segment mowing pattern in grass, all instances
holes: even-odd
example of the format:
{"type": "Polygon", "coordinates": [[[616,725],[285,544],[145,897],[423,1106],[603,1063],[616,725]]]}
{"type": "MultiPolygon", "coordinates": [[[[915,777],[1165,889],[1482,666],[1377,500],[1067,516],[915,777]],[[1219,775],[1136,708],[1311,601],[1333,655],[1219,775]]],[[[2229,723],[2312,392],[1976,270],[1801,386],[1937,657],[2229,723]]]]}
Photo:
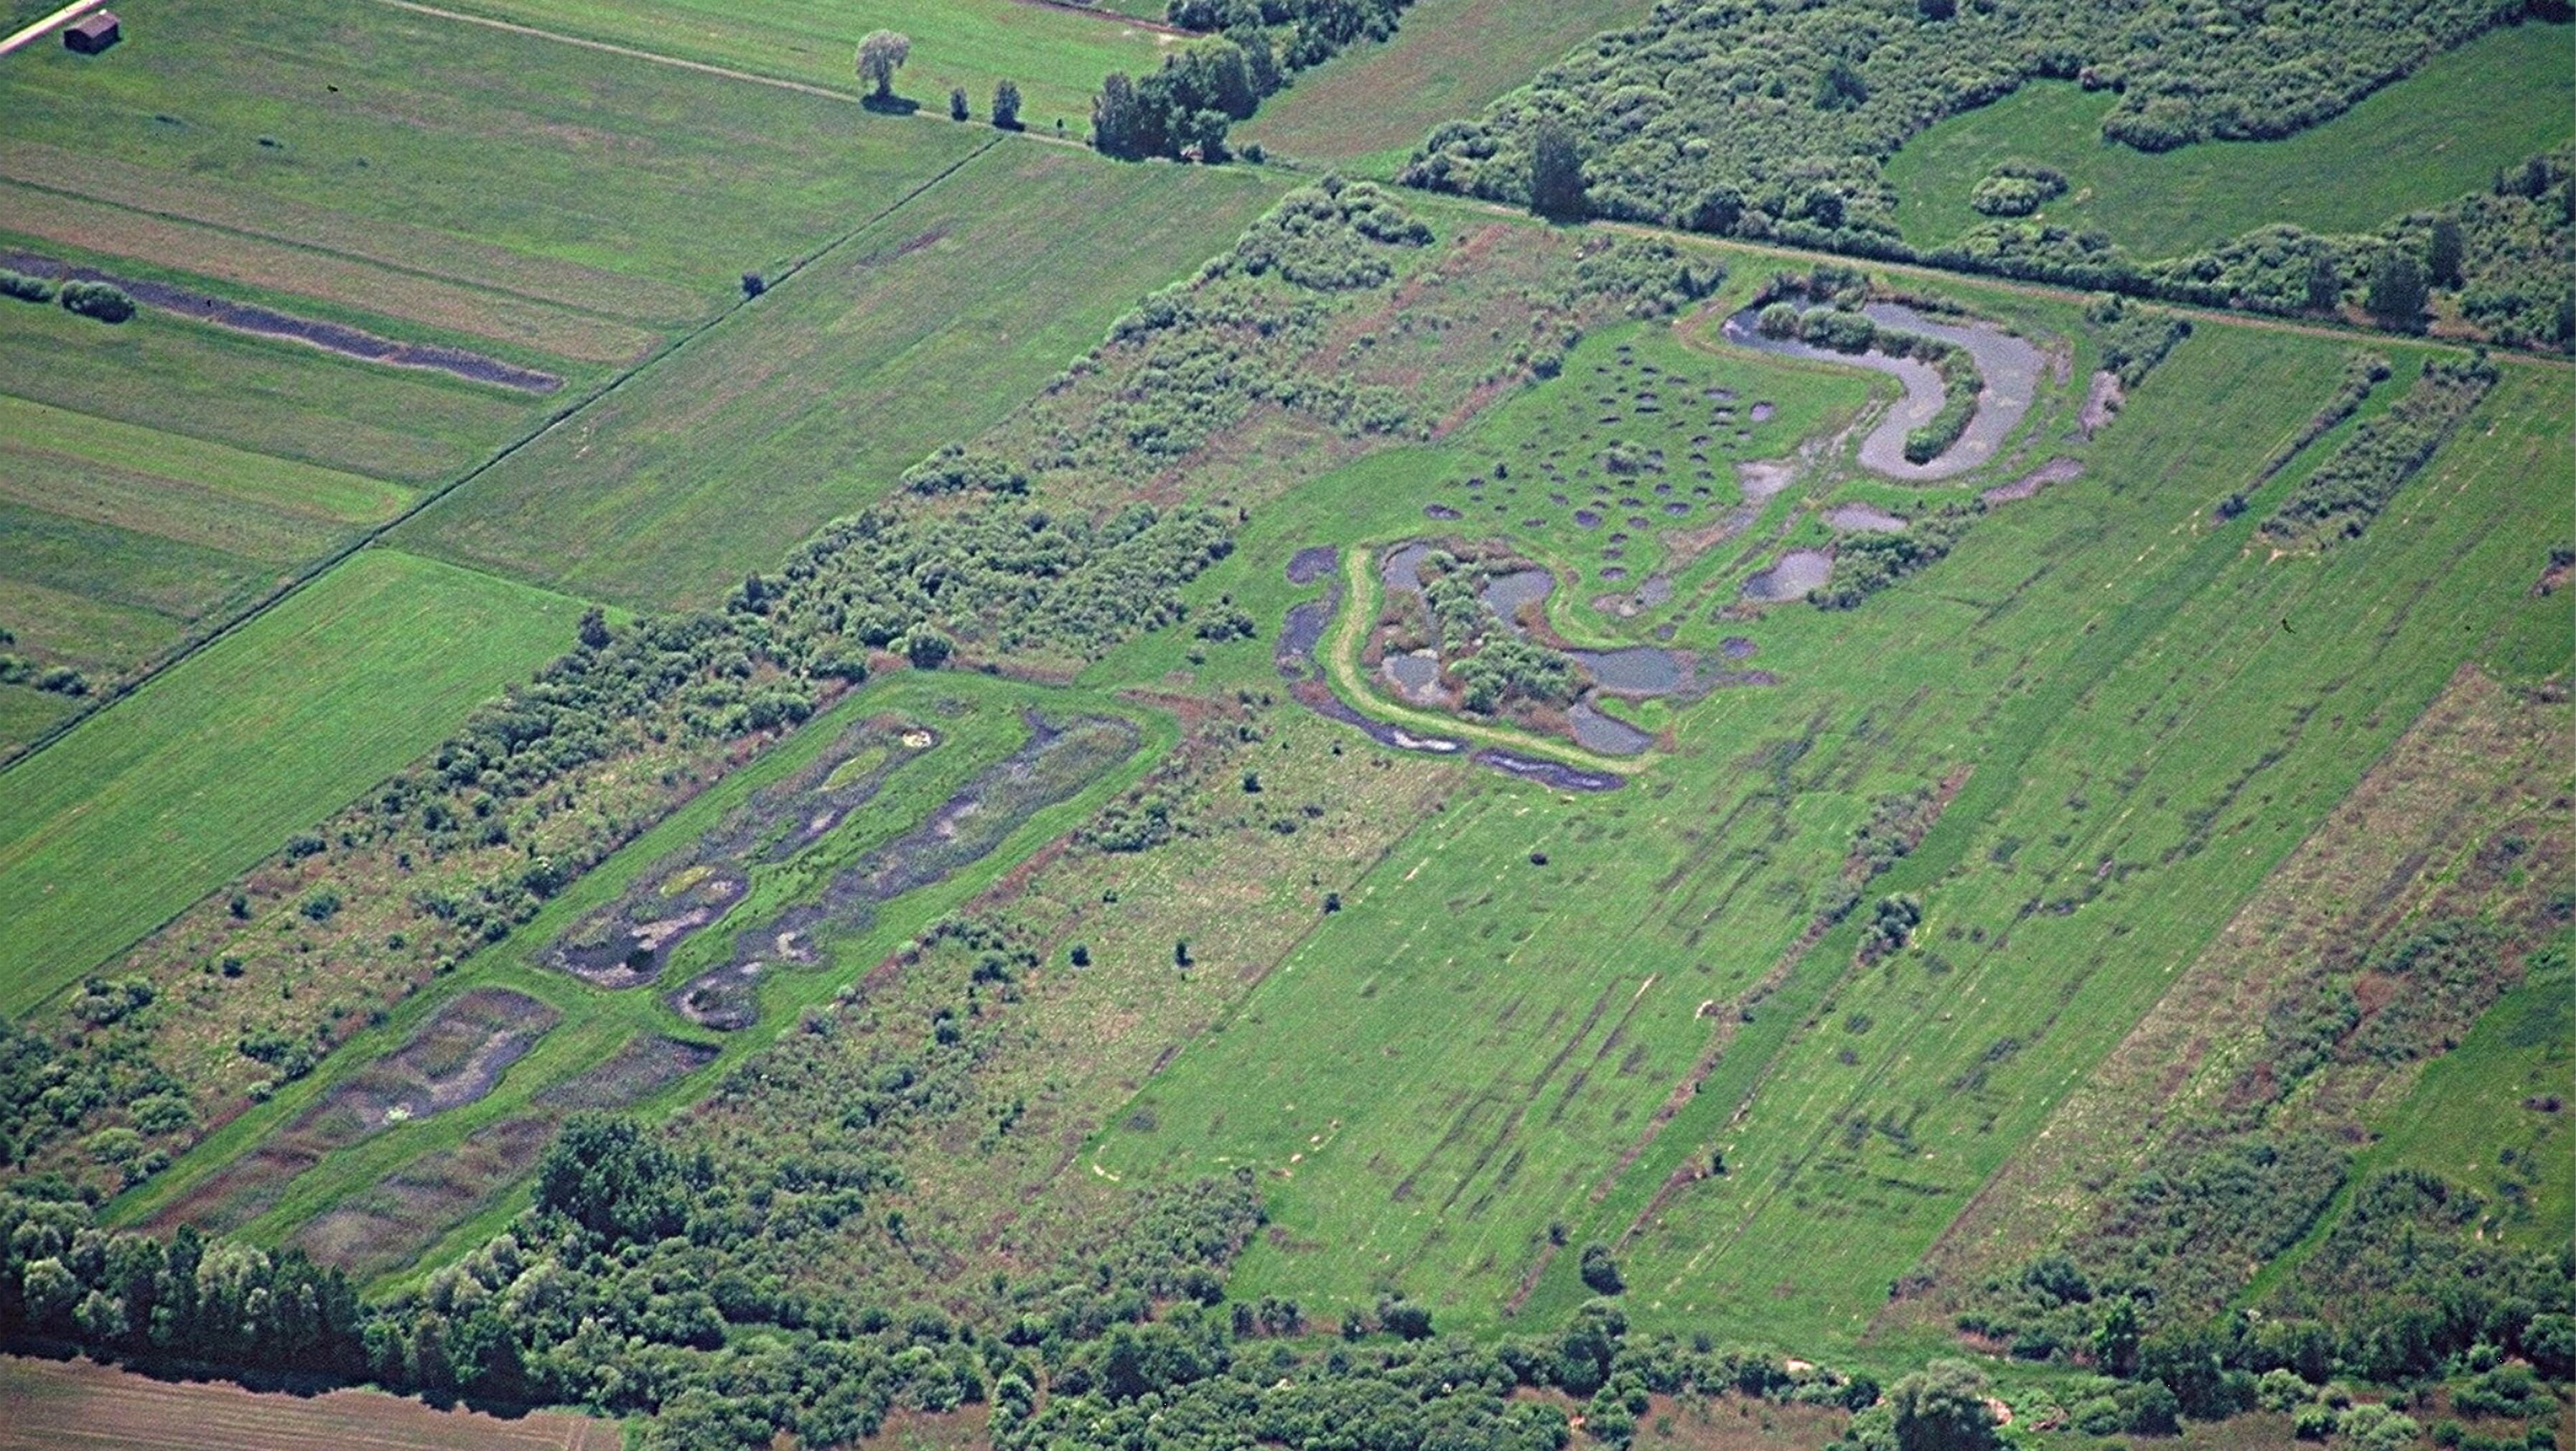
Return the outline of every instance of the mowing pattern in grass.
{"type": "Polygon", "coordinates": [[[1041,386],[1151,287],[1218,251],[1276,197],[1269,183],[1249,174],[1171,167],[1106,167],[1084,154],[1005,140],[896,212],[405,525],[402,538],[420,549],[641,606],[709,605],[748,571],[769,568],[816,527],[876,500],[936,445],[974,433],[1041,386]]]}
{"type": "MultiPolygon", "coordinates": [[[[364,526],[391,518],[413,495],[403,487],[0,395],[0,555],[9,561],[0,588],[0,622],[17,638],[11,649],[38,668],[67,665],[80,671],[91,690],[103,689],[185,635],[215,622],[307,561],[347,542],[364,526]]],[[[0,731],[0,752],[27,739],[0,731]]]]}
{"type": "Polygon", "coordinates": [[[2183,254],[2277,222],[2321,233],[2372,229],[2409,210],[2437,206],[2488,186],[2494,174],[2567,140],[2576,92],[2576,35],[2567,26],[2529,23],[2497,31],[2429,62],[2414,75],[2366,98],[2336,119],[2287,139],[2268,142],[2215,142],[2152,154],[2102,142],[2099,123],[2117,96],[2085,92],[2071,82],[2034,82],[1998,102],[1944,122],[1908,142],[1887,164],[1886,174],[1899,199],[1895,217],[1907,241],[1924,248],[1946,242],[1987,220],[1968,205],[1972,187],[2002,161],[2023,160],[2054,168],[2067,178],[2069,192],[2042,207],[2041,219],[2069,228],[2099,232],[2143,258],[2183,254]]]}
{"type": "Polygon", "coordinates": [[[2194,522],[2276,439],[2282,394],[2326,396],[2341,360],[2329,343],[2207,328],[2143,385],[2091,461],[2096,481],[1995,510],[1943,566],[1840,617],[1795,607],[1738,625],[1787,685],[1726,697],[1683,718],[1682,749],[1644,789],[1569,806],[1499,785],[1449,803],[1281,967],[1226,1036],[1192,1045],[1095,1148],[1093,1162],[1119,1175],[1249,1164],[1270,1184],[1274,1227],[1236,1273],[1237,1292],[1295,1294],[1310,1308],[1364,1304],[1392,1284],[1472,1325],[1510,1306],[1546,1325],[1588,1292],[1553,1242],[1612,1244],[1627,1274],[1631,1319],[1826,1350],[1849,1345],[1901,1275],[1995,1165],[2037,1130],[2058,1094],[2116,1042],[2210,934],[2212,905],[2237,901],[2437,689],[2462,651],[2495,651],[2559,611],[2525,593],[2551,509],[2509,480],[2567,466],[2536,405],[2560,380],[2529,376],[2517,427],[2459,441],[2433,465],[2420,508],[2327,561],[2269,565],[2246,546],[2254,521],[2194,522]],[[1797,949],[1869,796],[1944,778],[1974,769],[1924,846],[1872,890],[1919,892],[1926,906],[1913,946],[1854,970],[1857,920],[1797,949]],[[2301,621],[2385,621],[2323,649],[2301,621]]]}
{"type": "MultiPolygon", "coordinates": [[[[304,282],[357,307],[374,303],[365,280],[378,266],[650,325],[683,322],[735,294],[740,272],[772,270],[884,207],[972,147],[973,138],[866,116],[845,103],[380,5],[353,7],[296,0],[248,10],[145,0],[122,13],[137,41],[90,61],[49,45],[29,48],[0,80],[0,131],[13,145],[7,175],[127,206],[338,254],[346,264],[304,282]],[[92,175],[85,155],[100,150],[115,158],[92,175]]],[[[212,273],[247,265],[248,243],[207,261],[212,273]]],[[[408,278],[380,284],[429,294],[408,278]]],[[[188,242],[223,251],[223,237],[188,242]]]]}
{"type": "Polygon", "coordinates": [[[578,0],[571,4],[516,0],[465,0],[451,8],[501,17],[542,28],[834,89],[856,97],[865,89],[854,73],[855,42],[873,29],[890,28],[911,39],[910,57],[897,75],[896,93],[930,114],[945,115],[944,100],[951,86],[966,88],[975,117],[987,119],[994,86],[1002,79],[1014,80],[1023,93],[1022,124],[1084,136],[1092,97],[1102,76],[1113,70],[1135,74],[1151,70],[1176,38],[1117,15],[1090,16],[1025,0],[884,0],[859,12],[821,0],[760,0],[747,4],[716,0],[578,0]]]}
{"type": "Polygon", "coordinates": [[[615,1451],[621,1440],[616,1423],[559,1412],[503,1416],[452,1405],[444,1409],[371,1390],[335,1390],[312,1396],[261,1394],[220,1382],[169,1381],[86,1361],[59,1362],[9,1356],[0,1360],[0,1402],[11,1410],[0,1422],[0,1451],[53,1451],[76,1444],[118,1447],[122,1451],[475,1451],[615,1451]]]}
{"type": "Polygon", "coordinates": [[[7,774],[0,796],[0,914],[13,924],[0,948],[0,1012],[23,1012],[437,741],[463,709],[562,649],[581,607],[577,601],[392,551],[361,554],[235,634],[172,670],[7,774]]]}
{"type": "Polygon", "coordinates": [[[1634,0],[1581,0],[1571,4],[1537,0],[1421,0],[1405,10],[1397,36],[1382,45],[1355,46],[1266,103],[1255,120],[1234,133],[1235,145],[1256,141],[1278,156],[1337,163],[1347,172],[1391,176],[1411,147],[1441,122],[1475,114],[1589,37],[1642,17],[1649,7],[1634,0]]]}
{"type": "MultiPolygon", "coordinates": [[[[2070,1241],[2082,1246],[2109,1205],[2104,1167],[2137,1163],[2149,1146],[2244,1119],[2245,1086],[2278,1079],[2262,1057],[2275,1003],[2288,1022],[2315,1002],[2315,986],[2295,979],[2328,963],[2358,961],[2374,942],[2403,928],[2481,859],[2516,865],[2520,856],[2488,833],[2502,811],[2537,807],[2563,754],[2567,713],[2508,690],[2477,670],[2465,670],[2246,904],[2174,985],[2050,1116],[2045,1135],[2019,1149],[1924,1257],[1913,1292],[1884,1311],[1877,1333],[1918,1324],[1933,1336],[1980,1283],[2070,1241]]],[[[2565,1120],[2495,1114],[2495,1108],[2546,1088],[2503,1090],[2568,1053],[2563,1041],[2521,1054],[2512,1002],[2541,1003],[2538,976],[2469,1037],[2489,1057],[2436,1063],[2399,1114],[2418,1127],[2440,1122],[2478,1145],[2467,1154],[2492,1172],[2511,1169],[2492,1155],[2528,1128],[2548,1128],[2565,1120]],[[2473,1131],[2456,1098],[2468,1083],[2484,1094],[2473,1131]]],[[[2381,1118],[2415,1081],[2403,1059],[2374,1086],[2365,1072],[2324,1101],[2348,1117],[2381,1118]]],[[[2464,1155],[2444,1151],[2438,1161],[2385,1147],[2373,1156],[2456,1174],[2464,1155]]],[[[2565,1223],[2566,1208],[2552,1191],[2521,1226],[2565,1223]]]]}

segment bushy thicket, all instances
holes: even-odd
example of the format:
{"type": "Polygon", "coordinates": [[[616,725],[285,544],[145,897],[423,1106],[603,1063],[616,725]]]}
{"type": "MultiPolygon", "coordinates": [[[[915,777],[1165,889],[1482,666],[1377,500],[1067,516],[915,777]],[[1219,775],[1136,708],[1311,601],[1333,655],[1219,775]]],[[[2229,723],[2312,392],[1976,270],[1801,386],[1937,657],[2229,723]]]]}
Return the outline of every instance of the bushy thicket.
{"type": "Polygon", "coordinates": [[[21,273],[0,267],[0,295],[16,300],[40,304],[52,302],[55,291],[54,284],[46,278],[21,273]]]}
{"type": "Polygon", "coordinates": [[[2114,294],[2102,294],[2087,304],[2086,320],[2101,346],[2100,367],[2115,374],[2124,387],[2134,387],[2192,332],[2189,320],[2166,312],[2136,307],[2114,294]]]}
{"type": "Polygon", "coordinates": [[[1877,0],[1828,6],[1743,6],[1716,0],[1664,0],[1645,25],[1600,36],[1476,119],[1444,124],[1418,148],[1399,175],[1406,185],[1528,203],[1538,136],[1567,137],[1580,155],[1576,205],[1594,215],[2179,301],[2280,312],[2332,311],[2390,249],[2419,252],[2437,219],[2459,228],[2465,266],[2434,285],[2459,293],[2462,314],[2500,342],[2565,348],[2576,341],[2576,264],[2569,259],[2566,148],[2499,178],[2491,191],[2365,237],[2320,237],[2289,226],[2265,227],[2205,253],[2151,262],[2134,258],[2099,234],[2023,219],[2065,183],[2043,166],[2006,161],[1975,186],[1971,203],[1994,220],[1926,249],[1902,239],[1881,164],[1911,136],[1944,118],[1997,100],[2033,77],[2073,78],[2121,93],[2102,123],[2106,139],[2155,151],[2200,140],[2279,138],[2318,123],[2441,51],[2524,16],[2527,0],[2268,6],[2256,16],[2207,14],[2178,0],[2110,8],[2064,0],[2014,7],[1877,0]]]}
{"type": "Polygon", "coordinates": [[[2318,123],[2438,53],[2525,13],[2524,0],[2269,5],[2257,18],[2166,0],[2113,8],[2065,0],[2015,6],[1868,0],[1824,6],[1747,6],[1716,0],[1663,0],[1644,24],[1598,37],[1477,119],[1436,130],[1405,167],[1405,182],[1515,202],[1527,201],[1530,139],[1541,117],[1562,117],[1580,139],[1596,214],[1758,235],[1786,226],[1894,234],[1880,162],[1911,136],[1940,119],[1995,100],[2035,77],[2067,77],[2120,95],[2102,123],[2105,139],[2153,151],[2202,140],[2279,138],[2318,123]]]}
{"type": "Polygon", "coordinates": [[[1567,654],[1513,634],[1485,603],[1483,585],[1500,567],[1528,567],[1516,561],[1500,566],[1490,561],[1467,562],[1448,552],[1434,550],[1423,559],[1423,599],[1446,670],[1462,685],[1461,705],[1478,714],[1496,714],[1513,704],[1560,705],[1573,701],[1586,685],[1581,671],[1567,654]]]}
{"type": "Polygon", "coordinates": [[[110,283],[74,279],[60,285],[59,300],[65,310],[109,324],[122,323],[132,318],[136,310],[134,299],[122,289],[110,283]]]}
{"type": "Polygon", "coordinates": [[[2481,355],[2468,359],[2429,359],[2414,386],[2387,413],[2364,422],[2338,450],[2303,481],[2263,525],[2263,533],[2282,543],[2357,537],[2412,475],[2423,466],[2491,388],[2497,376],[2494,365],[2481,355]]]}
{"type": "Polygon", "coordinates": [[[1994,217],[2028,216],[2069,188],[2066,177],[2054,168],[2026,161],[2009,160],[1994,167],[1971,191],[1970,206],[1981,214],[1994,217]]]}
{"type": "Polygon", "coordinates": [[[1127,159],[1162,156],[1217,162],[1228,159],[1225,137],[1230,124],[1250,117],[1261,100],[1289,84],[1295,73],[1322,62],[1357,40],[1383,40],[1394,34],[1399,13],[1409,0],[1168,0],[1167,20],[1185,29],[1217,33],[1166,57],[1160,69],[1135,78],[1118,71],[1106,76],[1094,101],[1090,140],[1104,154],[1127,159]]]}
{"type": "Polygon", "coordinates": [[[1980,502],[1949,504],[1917,516],[1904,531],[1854,534],[1837,542],[1833,573],[1827,584],[1810,591],[1807,598],[1821,609],[1852,609],[1870,596],[1943,559],[1964,536],[1985,506],[1980,502]]]}
{"type": "Polygon", "coordinates": [[[2116,1183],[2100,1218],[2057,1249],[1975,1289],[1959,1322],[2032,1359],[2087,1359],[2119,1375],[2166,1384],[2182,1414],[2211,1418],[2254,1406],[2255,1377],[2284,1368],[2309,1384],[2340,1374],[2390,1384],[2443,1373],[2447,1362],[2481,1344],[2555,1363],[2556,1328],[2576,1298],[2576,1256],[2515,1251],[2477,1234],[2477,1197],[2432,1175],[2385,1171],[2352,1186],[2353,1149],[2338,1125],[2274,1116],[2275,1104],[2333,1101],[2333,1083],[2443,1051],[2503,992],[2505,935],[2482,918],[2438,917],[2355,953],[2318,954],[2272,991],[2259,1049],[2217,1111],[2177,1131],[2116,1183]],[[2252,1272],[2301,1242],[2347,1188],[2352,1206],[2260,1303],[2261,1315],[2211,1318],[2241,1293],[2252,1272]],[[2372,1010],[2360,1001],[2362,983],[2372,984],[2372,1010]]]}
{"type": "Polygon", "coordinates": [[[2447,277],[2436,267],[2430,280],[2436,288],[2455,290],[2460,315],[2497,343],[2565,349],[2576,344],[2576,182],[2576,144],[2528,159],[2522,166],[2499,174],[2488,192],[2471,194],[2435,212],[2410,214],[2384,233],[2394,244],[2411,253],[2435,254],[2437,229],[2447,225],[2456,230],[2457,265],[2447,277]]]}

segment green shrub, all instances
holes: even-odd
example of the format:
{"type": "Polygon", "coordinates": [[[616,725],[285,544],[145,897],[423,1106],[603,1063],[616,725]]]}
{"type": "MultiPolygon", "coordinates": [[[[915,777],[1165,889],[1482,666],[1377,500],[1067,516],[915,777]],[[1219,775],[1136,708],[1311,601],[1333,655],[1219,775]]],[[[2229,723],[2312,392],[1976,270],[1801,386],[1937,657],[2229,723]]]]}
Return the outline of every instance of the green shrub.
{"type": "Polygon", "coordinates": [[[110,324],[124,323],[134,315],[136,308],[131,296],[111,283],[74,280],[63,283],[59,293],[61,305],[68,311],[110,324]]]}

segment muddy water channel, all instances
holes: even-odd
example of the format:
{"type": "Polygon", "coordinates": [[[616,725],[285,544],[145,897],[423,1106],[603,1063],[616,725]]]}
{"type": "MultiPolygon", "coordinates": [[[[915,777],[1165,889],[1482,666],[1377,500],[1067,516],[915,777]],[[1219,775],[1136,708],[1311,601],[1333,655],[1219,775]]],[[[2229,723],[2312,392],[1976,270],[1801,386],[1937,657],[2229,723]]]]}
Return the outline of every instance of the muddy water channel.
{"type": "Polygon", "coordinates": [[[682,1015],[704,1026],[731,1032],[757,1020],[756,982],[772,965],[833,966],[832,940],[862,932],[874,924],[877,908],[919,888],[937,883],[987,856],[1038,811],[1073,797],[1134,755],[1142,735],[1133,723],[1113,717],[1082,717],[1057,725],[1025,712],[1029,738],[1014,754],[979,771],[937,809],[906,832],[831,876],[819,893],[778,909],[756,923],[735,929],[731,955],[672,994],[671,1003],[682,1015]]]}
{"type": "MultiPolygon", "coordinates": [[[[1337,580],[1323,598],[1299,603],[1289,610],[1277,638],[1273,659],[1280,677],[1289,684],[1291,697],[1317,715],[1353,728],[1384,747],[1430,754],[1462,754],[1481,766],[1558,790],[1590,793],[1621,789],[1627,779],[1614,773],[1585,771],[1561,763],[1494,748],[1468,749],[1464,741],[1446,737],[1419,735],[1362,714],[1332,692],[1317,652],[1343,596],[1337,580]]],[[[1400,583],[1390,581],[1390,587],[1419,591],[1418,576],[1410,572],[1428,549],[1415,547],[1400,583]]],[[[1314,555],[1327,547],[1300,552],[1299,559],[1314,555]]]]}
{"type": "Polygon", "coordinates": [[[937,744],[935,732],[903,721],[881,717],[858,722],[816,760],[788,778],[760,790],[686,851],[639,878],[617,902],[586,917],[546,951],[545,963],[604,987],[627,988],[655,981],[680,945],[718,921],[747,890],[752,866],[782,864],[815,844],[876,795],[895,768],[937,744]]]}
{"type": "Polygon", "coordinates": [[[1866,305],[1861,312],[1883,330],[1929,336],[1961,348],[1973,358],[1985,382],[1967,430],[1948,450],[1923,465],[1912,464],[1903,457],[1906,434],[1938,415],[1947,396],[1940,374],[1928,363],[1871,350],[1853,355],[1794,339],[1765,337],[1758,329],[1756,310],[1748,309],[1728,317],[1721,328],[1725,341],[1759,352],[1862,368],[1887,374],[1901,382],[1905,393],[1863,440],[1858,454],[1862,466],[1896,480],[1925,481],[1951,477],[1987,463],[2031,408],[2046,359],[2035,345],[1990,323],[1950,323],[1935,320],[1899,303],[1879,302],[1866,305]]]}

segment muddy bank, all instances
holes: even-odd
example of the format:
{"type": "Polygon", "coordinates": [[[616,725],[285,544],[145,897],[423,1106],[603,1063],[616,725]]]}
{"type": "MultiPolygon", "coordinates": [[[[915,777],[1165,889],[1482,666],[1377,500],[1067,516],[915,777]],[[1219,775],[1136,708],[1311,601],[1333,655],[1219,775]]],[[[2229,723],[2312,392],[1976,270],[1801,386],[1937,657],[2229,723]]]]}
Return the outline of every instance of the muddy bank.
{"type": "Polygon", "coordinates": [[[1339,550],[1331,545],[1303,547],[1289,559],[1285,568],[1286,581],[1291,585],[1302,586],[1336,576],[1339,566],[1339,550]]]}
{"type": "Polygon", "coordinates": [[[748,888],[751,866],[783,863],[820,840],[873,798],[894,769],[937,745],[936,732],[896,717],[878,716],[854,724],[815,759],[784,780],[758,790],[685,852],[656,865],[614,902],[577,922],[543,955],[542,962],[604,988],[632,988],[656,981],[678,947],[721,919],[748,888]]]}
{"type": "Polygon", "coordinates": [[[388,365],[442,371],[461,378],[538,394],[553,393],[563,385],[559,377],[458,348],[395,341],[343,324],[296,316],[254,305],[227,300],[158,281],[133,280],[31,254],[4,253],[0,261],[16,270],[57,279],[70,278],[111,283],[131,295],[137,302],[233,330],[303,343],[341,356],[388,365]]]}
{"type": "Polygon", "coordinates": [[[632,1039],[609,1058],[578,1075],[543,1090],[531,1100],[535,1105],[571,1109],[608,1109],[628,1106],[713,1060],[720,1053],[716,1047],[645,1032],[632,1039]]]}
{"type": "Polygon", "coordinates": [[[1744,598],[1755,602],[1774,603],[1800,599],[1829,580],[1832,566],[1831,556],[1817,550],[1792,550],[1782,556],[1773,566],[1750,577],[1743,588],[1744,598]]]}
{"type": "MultiPolygon", "coordinates": [[[[1274,662],[1281,677],[1290,682],[1290,697],[1315,714],[1358,731],[1376,743],[1392,749],[1446,755],[1467,751],[1463,741],[1444,737],[1420,735],[1369,717],[1347,704],[1330,689],[1317,652],[1341,593],[1337,587],[1325,599],[1303,602],[1291,608],[1279,633],[1274,662]]],[[[1483,766],[1564,790],[1586,792],[1616,790],[1627,784],[1623,776],[1592,772],[1489,747],[1470,753],[1468,758],[1483,766]]]]}
{"type": "Polygon", "coordinates": [[[1646,732],[1604,713],[1587,703],[1578,702],[1567,710],[1569,726],[1577,743],[1587,749],[1611,756],[1630,756],[1643,753],[1653,742],[1653,737],[1646,732]]]}
{"type": "Polygon", "coordinates": [[[2125,402],[2125,395],[2118,374],[2103,369],[2091,375],[2087,396],[2079,414],[2078,428],[2082,438],[2089,439],[2113,419],[2125,402]]]}
{"type": "Polygon", "coordinates": [[[1907,528],[1907,520],[1866,504],[1852,503],[1837,506],[1826,511],[1823,517],[1828,526],[1845,532],[1901,532],[1907,528]]]}
{"type": "Polygon", "coordinates": [[[2058,457],[2009,483],[1984,490],[1979,497],[1989,505],[2027,499],[2034,496],[2045,486],[2071,481],[2083,475],[2083,464],[2072,458],[2058,457]]]}
{"type": "Polygon", "coordinates": [[[1625,778],[1611,773],[1585,771],[1556,762],[1538,759],[1502,750],[1489,748],[1477,751],[1470,757],[1476,763],[1525,780],[1534,781],[1554,789],[1577,792],[1594,793],[1621,789],[1626,783],[1625,778]]]}
{"type": "Polygon", "coordinates": [[[238,1227],[276,1204],[290,1182],[328,1156],[400,1124],[466,1106],[490,1094],[508,1067],[526,1055],[561,1017],[555,1009],[523,993],[486,987],[463,994],[441,1007],[399,1047],[350,1074],[257,1146],[164,1207],[146,1223],[157,1230],[188,1222],[214,1233],[238,1227]]]}
{"type": "Polygon", "coordinates": [[[1927,464],[1910,464],[1903,455],[1907,433],[1936,417],[1947,398],[1938,370],[1920,359],[1894,357],[1874,349],[1853,355],[1794,339],[1763,336],[1755,309],[1747,309],[1727,318],[1720,329],[1725,341],[1757,351],[1878,371],[1898,379],[1905,393],[1863,440],[1858,454],[1862,466],[1889,477],[1913,481],[1947,478],[1987,463],[2031,407],[2048,358],[2030,342],[1988,323],[1941,323],[1899,303],[1878,302],[1866,305],[1861,313],[1884,330],[1932,337],[1968,352],[1984,378],[1975,413],[1957,442],[1927,464]]]}
{"type": "Polygon", "coordinates": [[[1133,755],[1142,738],[1134,723],[1114,717],[1080,717],[1061,725],[1024,712],[1031,736],[1014,754],[981,770],[916,826],[832,877],[816,898],[791,905],[736,933],[730,959],[701,974],[670,996],[674,1009],[701,1026],[732,1032],[757,1021],[756,983],[772,966],[829,967],[835,964],[834,940],[863,932],[875,922],[877,908],[917,889],[939,882],[988,855],[1037,812],[1073,797],[1133,755]]]}

